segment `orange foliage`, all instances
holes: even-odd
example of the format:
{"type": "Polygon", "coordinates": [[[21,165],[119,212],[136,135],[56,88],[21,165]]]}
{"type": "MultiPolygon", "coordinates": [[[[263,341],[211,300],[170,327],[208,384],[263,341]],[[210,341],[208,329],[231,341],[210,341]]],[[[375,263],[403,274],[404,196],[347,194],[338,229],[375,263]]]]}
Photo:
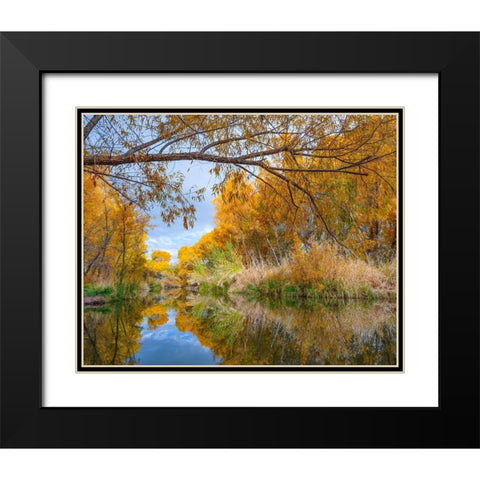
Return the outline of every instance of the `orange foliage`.
{"type": "Polygon", "coordinates": [[[85,282],[101,282],[113,284],[132,284],[137,282],[142,278],[145,263],[146,239],[146,231],[150,217],[141,213],[135,206],[125,202],[115,191],[96,181],[94,176],[84,173],[83,220],[84,232],[84,272],[85,282]]]}

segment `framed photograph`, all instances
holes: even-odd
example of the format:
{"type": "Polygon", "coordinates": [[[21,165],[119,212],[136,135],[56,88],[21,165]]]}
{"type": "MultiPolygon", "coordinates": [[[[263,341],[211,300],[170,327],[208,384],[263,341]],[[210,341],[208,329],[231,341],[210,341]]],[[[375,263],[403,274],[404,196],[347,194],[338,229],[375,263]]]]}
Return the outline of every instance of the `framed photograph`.
{"type": "Polygon", "coordinates": [[[4,33],[1,38],[2,237],[1,438],[3,447],[141,447],[162,448],[479,447],[478,200],[480,34],[472,33],[171,33],[4,33]]]}
{"type": "Polygon", "coordinates": [[[402,218],[403,110],[257,110],[100,110],[77,110],[78,178],[77,200],[79,312],[77,319],[77,371],[85,371],[403,371],[402,267],[403,249],[402,218]]]}

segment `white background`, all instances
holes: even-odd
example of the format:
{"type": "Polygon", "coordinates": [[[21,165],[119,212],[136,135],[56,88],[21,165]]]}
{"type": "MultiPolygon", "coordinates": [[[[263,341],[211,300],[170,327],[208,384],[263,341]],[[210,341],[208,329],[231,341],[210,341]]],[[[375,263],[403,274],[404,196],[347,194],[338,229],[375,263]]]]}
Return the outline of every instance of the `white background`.
{"type": "Polygon", "coordinates": [[[44,406],[383,406],[438,406],[438,364],[437,259],[438,178],[437,131],[438,76],[434,75],[163,75],[67,75],[49,74],[44,77],[44,219],[45,245],[44,268],[44,406]],[[76,207],[75,106],[95,106],[276,107],[363,107],[405,107],[405,373],[314,373],[292,372],[178,373],[164,372],[148,373],[75,373],[75,279],[76,207]]]}
{"type": "MultiPolygon", "coordinates": [[[[480,21],[475,0],[456,0],[429,1],[407,0],[394,4],[379,0],[344,0],[340,2],[320,2],[316,0],[280,0],[272,1],[244,0],[227,8],[225,2],[218,0],[167,2],[138,0],[133,4],[128,0],[105,1],[87,0],[77,3],[55,0],[3,2],[1,6],[0,30],[273,30],[328,30],[332,31],[425,30],[480,30],[480,21]]],[[[402,480],[406,478],[477,479],[480,461],[479,450],[309,450],[211,451],[87,450],[1,450],[0,455],[0,472],[6,478],[14,480],[28,478],[58,480],[67,478],[75,480],[114,478],[118,480],[130,480],[136,477],[209,480],[220,476],[234,479],[259,478],[291,479],[296,478],[383,479],[402,480]]]]}

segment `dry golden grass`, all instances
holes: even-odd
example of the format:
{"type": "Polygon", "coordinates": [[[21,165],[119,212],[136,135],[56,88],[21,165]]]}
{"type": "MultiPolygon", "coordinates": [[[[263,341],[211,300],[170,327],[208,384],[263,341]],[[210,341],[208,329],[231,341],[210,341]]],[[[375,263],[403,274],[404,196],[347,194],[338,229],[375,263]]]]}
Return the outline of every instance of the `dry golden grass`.
{"type": "Polygon", "coordinates": [[[337,273],[337,278],[344,284],[346,288],[356,288],[360,286],[368,286],[373,289],[380,289],[387,284],[385,276],[378,268],[359,259],[351,260],[342,259],[339,263],[337,273]]]}
{"type": "Polygon", "coordinates": [[[234,291],[245,291],[250,286],[257,286],[266,282],[270,282],[280,286],[299,286],[316,289],[321,292],[325,285],[334,282],[348,296],[354,297],[360,292],[370,291],[378,296],[394,293],[396,288],[396,262],[394,261],[378,266],[360,259],[346,258],[340,255],[337,249],[330,245],[314,245],[308,252],[300,251],[295,252],[279,265],[266,265],[252,266],[244,269],[234,275],[234,291]]]}
{"type": "Polygon", "coordinates": [[[257,285],[268,277],[272,275],[273,266],[263,265],[253,265],[236,273],[232,280],[234,284],[234,289],[238,291],[242,291],[246,290],[249,285],[257,285]]]}

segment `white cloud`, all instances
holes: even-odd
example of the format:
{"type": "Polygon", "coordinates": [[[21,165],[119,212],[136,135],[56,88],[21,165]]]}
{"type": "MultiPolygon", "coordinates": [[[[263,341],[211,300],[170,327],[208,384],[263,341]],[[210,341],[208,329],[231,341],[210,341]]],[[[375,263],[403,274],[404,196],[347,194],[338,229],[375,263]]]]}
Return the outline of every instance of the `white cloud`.
{"type": "MultiPolygon", "coordinates": [[[[178,260],[178,250],[183,246],[192,246],[204,235],[213,230],[214,226],[213,224],[207,224],[198,229],[178,231],[179,232],[172,232],[172,235],[156,235],[147,238],[148,254],[149,255],[155,250],[162,250],[166,251],[172,255],[171,263],[175,264],[178,260]]],[[[156,232],[152,232],[153,235],[156,232]]]]}

